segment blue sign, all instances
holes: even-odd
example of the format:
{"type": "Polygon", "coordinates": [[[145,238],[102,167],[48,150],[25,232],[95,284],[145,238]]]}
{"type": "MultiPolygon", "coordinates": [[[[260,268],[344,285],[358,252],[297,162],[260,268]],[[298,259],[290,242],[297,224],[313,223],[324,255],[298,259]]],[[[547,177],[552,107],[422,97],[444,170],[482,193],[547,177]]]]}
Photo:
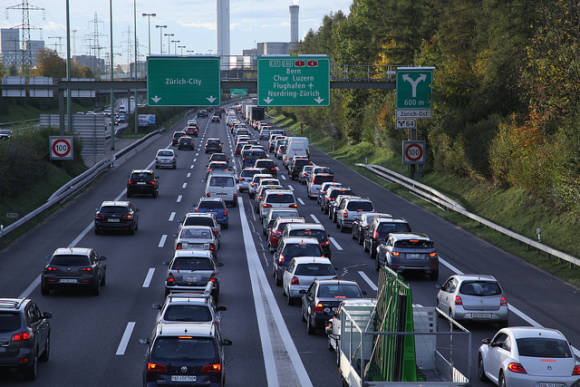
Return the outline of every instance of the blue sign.
{"type": "Polygon", "coordinates": [[[143,127],[150,126],[154,126],[156,123],[156,115],[154,114],[139,114],[138,117],[138,126],[143,127]]]}

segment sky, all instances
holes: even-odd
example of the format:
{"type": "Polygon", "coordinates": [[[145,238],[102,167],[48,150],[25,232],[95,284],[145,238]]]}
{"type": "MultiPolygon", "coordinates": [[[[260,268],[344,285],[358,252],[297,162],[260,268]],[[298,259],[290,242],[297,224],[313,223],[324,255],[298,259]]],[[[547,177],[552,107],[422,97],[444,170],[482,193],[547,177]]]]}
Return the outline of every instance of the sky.
{"type": "MultiPolygon", "coordinates": [[[[295,2],[300,6],[299,25],[299,35],[301,40],[310,29],[317,30],[326,14],[340,10],[347,14],[352,0],[230,0],[230,54],[241,54],[243,49],[256,48],[256,43],[265,41],[282,42],[290,40],[289,6],[295,2]]],[[[151,17],[151,51],[153,55],[160,53],[160,30],[154,25],[167,25],[168,29],[163,29],[163,33],[175,34],[169,40],[178,40],[180,43],[171,43],[171,54],[175,54],[175,47],[183,44],[186,48],[176,48],[179,55],[183,49],[183,54],[215,54],[217,49],[216,12],[216,0],[136,0],[137,8],[137,28],[140,56],[148,53],[148,26],[147,17],[143,17],[141,13],[156,13],[156,17],[151,17]]],[[[109,49],[109,0],[70,0],[71,30],[77,30],[71,49],[73,55],[88,54],[89,39],[93,34],[95,12],[99,20],[100,44],[103,48],[102,58],[109,49]]],[[[45,10],[30,11],[30,24],[43,30],[31,30],[31,39],[44,39],[47,47],[54,49],[57,40],[48,37],[66,36],[66,0],[28,0],[28,4],[45,10]]],[[[113,4],[113,32],[115,63],[126,63],[130,56],[128,50],[128,35],[133,41],[133,0],[111,0],[113,4]]],[[[8,28],[22,24],[22,10],[5,10],[0,21],[0,27],[8,28]]],[[[25,0],[0,0],[0,9],[21,4],[25,0]]],[[[59,54],[65,56],[66,44],[63,38],[59,54]]],[[[167,37],[163,37],[163,50],[167,55],[167,37]]]]}

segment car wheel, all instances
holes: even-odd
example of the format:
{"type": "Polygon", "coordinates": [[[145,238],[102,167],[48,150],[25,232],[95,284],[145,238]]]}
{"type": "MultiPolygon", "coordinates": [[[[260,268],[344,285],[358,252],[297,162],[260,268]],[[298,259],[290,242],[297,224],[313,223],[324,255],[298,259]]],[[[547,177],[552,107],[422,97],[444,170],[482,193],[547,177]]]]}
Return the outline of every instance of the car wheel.
{"type": "Polygon", "coordinates": [[[50,336],[48,335],[45,342],[45,348],[42,354],[39,358],[39,359],[41,362],[45,362],[49,360],[50,354],[50,336]]]}
{"type": "Polygon", "coordinates": [[[229,227],[228,223],[224,223],[222,227],[225,229],[228,229],[229,227]]]}
{"type": "Polygon", "coordinates": [[[173,168],[174,169],[176,169],[176,165],[174,163],[173,168]]]}
{"type": "Polygon", "coordinates": [[[483,360],[481,355],[479,355],[478,366],[478,376],[481,381],[486,381],[487,379],[486,374],[485,376],[484,365],[483,360]]]}
{"type": "Polygon", "coordinates": [[[314,328],[311,324],[311,316],[307,316],[306,321],[306,330],[308,335],[310,335],[314,334],[314,328]]]}
{"type": "MultiPolygon", "coordinates": [[[[304,307],[302,307],[301,316],[302,321],[305,322],[306,322],[305,314],[304,311],[304,307]]],[[[304,305],[304,301],[302,304],[304,305]]]]}
{"type": "Polygon", "coordinates": [[[159,168],[158,165],[155,165],[155,169],[158,169],[159,168]]]}
{"type": "Polygon", "coordinates": [[[370,255],[371,259],[376,259],[377,255],[376,249],[374,249],[372,245],[371,243],[370,251],[370,255]]]}
{"type": "Polygon", "coordinates": [[[41,295],[46,296],[50,295],[50,290],[46,284],[42,282],[41,285],[41,295]]]}
{"type": "Polygon", "coordinates": [[[33,354],[32,364],[24,370],[24,376],[29,380],[35,380],[37,376],[38,372],[38,358],[37,354],[33,354]]]}
{"type": "Polygon", "coordinates": [[[356,228],[352,227],[351,234],[351,236],[353,240],[356,239],[357,239],[355,235],[355,229],[356,228]]]}
{"type": "Polygon", "coordinates": [[[154,191],[152,196],[154,197],[152,198],[157,198],[158,196],[158,191],[154,191]]]}
{"type": "Polygon", "coordinates": [[[501,387],[507,387],[507,386],[504,374],[500,372],[498,386],[501,387]]]}

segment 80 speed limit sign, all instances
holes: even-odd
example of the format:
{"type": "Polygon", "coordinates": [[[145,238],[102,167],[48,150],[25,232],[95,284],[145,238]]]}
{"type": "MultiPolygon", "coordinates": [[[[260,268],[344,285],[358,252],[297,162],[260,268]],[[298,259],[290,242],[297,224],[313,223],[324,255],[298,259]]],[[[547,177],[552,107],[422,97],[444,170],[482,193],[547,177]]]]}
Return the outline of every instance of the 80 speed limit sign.
{"type": "Polygon", "coordinates": [[[425,164],[426,145],[425,141],[410,140],[408,141],[403,141],[402,149],[403,159],[403,164],[425,164]]]}
{"type": "Polygon", "coordinates": [[[72,136],[50,136],[49,140],[49,144],[50,160],[73,160],[74,153],[73,148],[74,141],[72,136]]]}

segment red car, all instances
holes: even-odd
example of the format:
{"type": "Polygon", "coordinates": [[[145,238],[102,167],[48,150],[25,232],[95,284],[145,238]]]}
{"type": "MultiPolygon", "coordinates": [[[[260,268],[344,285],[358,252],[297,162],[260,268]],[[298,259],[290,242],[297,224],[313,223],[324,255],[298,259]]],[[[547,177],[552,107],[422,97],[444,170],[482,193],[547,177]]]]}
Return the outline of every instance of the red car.
{"type": "Polygon", "coordinates": [[[285,224],[294,223],[305,223],[305,219],[301,217],[278,217],[274,223],[268,230],[268,244],[271,252],[273,252],[277,249],[280,238],[284,230],[285,224]]]}
{"type": "Polygon", "coordinates": [[[195,136],[197,137],[199,133],[199,130],[197,126],[189,126],[185,129],[185,133],[190,136],[195,136]]]}

